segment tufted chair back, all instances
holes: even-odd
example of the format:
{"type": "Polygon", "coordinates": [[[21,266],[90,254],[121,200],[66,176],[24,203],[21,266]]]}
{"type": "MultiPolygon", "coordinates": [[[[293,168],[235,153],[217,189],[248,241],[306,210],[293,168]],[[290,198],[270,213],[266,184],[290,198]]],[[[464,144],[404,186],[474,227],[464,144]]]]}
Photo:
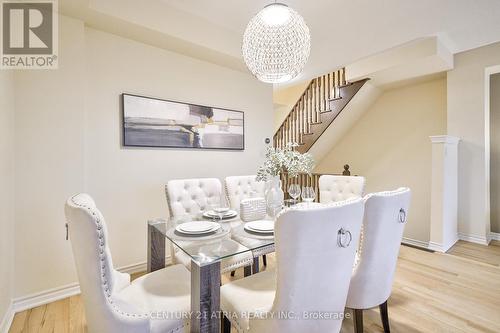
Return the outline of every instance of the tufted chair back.
{"type": "Polygon", "coordinates": [[[222,186],[220,180],[215,178],[202,178],[198,179],[169,180],[166,186],[166,195],[171,218],[186,215],[194,216],[207,209],[210,204],[219,201],[222,194],[222,186]]]}
{"type": "Polygon", "coordinates": [[[354,269],[348,296],[347,307],[357,309],[368,309],[384,303],[390,297],[397,260],[410,203],[411,191],[407,188],[399,188],[399,190],[369,194],[365,198],[365,214],[363,224],[363,235],[361,241],[359,253],[359,259],[354,269]]]}
{"type": "MultiPolygon", "coordinates": [[[[322,207],[308,208],[294,207],[278,215],[275,227],[275,238],[277,269],[277,285],[275,298],[271,312],[278,313],[292,313],[300,315],[320,311],[330,314],[343,314],[353,265],[363,217],[364,205],[363,200],[359,198],[331,204],[322,207]],[[347,233],[341,236],[342,247],[338,242],[338,237],[341,227],[349,231],[352,238],[349,244],[349,237],[347,233]]],[[[322,320],[273,320],[269,323],[256,323],[255,332],[339,332],[342,322],[342,317],[322,320]]],[[[251,324],[253,332],[255,323],[251,324]]]]}
{"type": "Polygon", "coordinates": [[[261,181],[257,181],[255,175],[250,175],[248,176],[231,176],[225,178],[225,187],[226,193],[232,210],[233,209],[239,211],[240,205],[241,200],[248,198],[255,197],[265,197],[265,182],[261,181]]]}
{"type": "Polygon", "coordinates": [[[85,194],[78,194],[68,199],[65,206],[65,212],[69,230],[74,258],[86,313],[88,332],[133,332],[149,330],[149,320],[145,314],[141,314],[133,305],[126,304],[114,298],[114,294],[130,284],[130,276],[119,272],[114,269],[112,260],[108,245],[106,224],[102,215],[89,195],[85,194]]]}
{"type": "Polygon", "coordinates": [[[320,203],[327,203],[345,200],[351,198],[359,198],[363,196],[365,184],[365,178],[358,176],[323,175],[319,179],[320,203]]]}

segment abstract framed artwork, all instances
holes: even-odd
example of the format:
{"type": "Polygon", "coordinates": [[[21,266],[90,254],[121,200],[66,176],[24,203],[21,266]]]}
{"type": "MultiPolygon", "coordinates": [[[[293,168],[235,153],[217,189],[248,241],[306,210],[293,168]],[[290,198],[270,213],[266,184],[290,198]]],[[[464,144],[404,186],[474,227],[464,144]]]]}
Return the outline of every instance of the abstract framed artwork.
{"type": "Polygon", "coordinates": [[[209,149],[244,150],[244,112],[226,109],[159,99],[123,93],[122,98],[123,120],[123,146],[148,147],[190,148],[209,149]]]}

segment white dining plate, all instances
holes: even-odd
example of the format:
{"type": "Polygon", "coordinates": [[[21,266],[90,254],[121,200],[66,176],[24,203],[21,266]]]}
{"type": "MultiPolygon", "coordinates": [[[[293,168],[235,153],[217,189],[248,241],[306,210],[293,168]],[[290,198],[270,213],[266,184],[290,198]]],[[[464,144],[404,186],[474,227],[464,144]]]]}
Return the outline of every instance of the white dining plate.
{"type": "MultiPolygon", "coordinates": [[[[232,210],[229,210],[223,214],[222,217],[223,218],[231,218],[237,216],[238,213],[236,211],[232,210]]],[[[212,210],[204,213],[203,216],[210,218],[219,218],[219,215],[215,212],[212,210]]]]}
{"type": "Polygon", "coordinates": [[[208,235],[214,233],[220,229],[220,225],[219,227],[215,227],[212,229],[206,231],[200,232],[187,232],[180,230],[179,231],[176,227],[176,232],[178,232],[180,234],[188,236],[201,236],[208,235]]]}
{"type": "Polygon", "coordinates": [[[244,228],[253,232],[266,233],[270,233],[274,232],[274,221],[270,220],[259,220],[255,221],[252,221],[245,224],[244,228]]]}
{"type": "Polygon", "coordinates": [[[194,222],[189,222],[183,223],[177,226],[176,230],[183,233],[197,234],[211,232],[218,229],[220,225],[214,222],[202,221],[198,221],[194,222]]]}

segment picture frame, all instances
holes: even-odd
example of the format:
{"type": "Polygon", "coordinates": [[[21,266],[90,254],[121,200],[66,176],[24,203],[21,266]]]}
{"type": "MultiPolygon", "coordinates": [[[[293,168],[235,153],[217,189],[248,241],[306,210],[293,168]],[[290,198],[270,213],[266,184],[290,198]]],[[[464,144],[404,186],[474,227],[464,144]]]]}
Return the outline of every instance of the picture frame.
{"type": "Polygon", "coordinates": [[[245,150],[245,143],[244,112],[235,110],[156,98],[126,93],[121,93],[122,109],[122,119],[123,147],[178,148],[207,149],[236,150],[245,150]]]}

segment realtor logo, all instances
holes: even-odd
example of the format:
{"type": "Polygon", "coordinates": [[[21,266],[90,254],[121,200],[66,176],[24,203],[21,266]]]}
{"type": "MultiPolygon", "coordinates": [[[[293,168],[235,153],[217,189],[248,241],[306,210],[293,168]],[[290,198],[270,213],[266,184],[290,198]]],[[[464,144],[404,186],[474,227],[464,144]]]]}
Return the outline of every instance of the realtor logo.
{"type": "Polygon", "coordinates": [[[2,40],[1,69],[57,69],[57,1],[48,1],[4,1],[1,3],[2,31],[1,36],[2,40]]]}

